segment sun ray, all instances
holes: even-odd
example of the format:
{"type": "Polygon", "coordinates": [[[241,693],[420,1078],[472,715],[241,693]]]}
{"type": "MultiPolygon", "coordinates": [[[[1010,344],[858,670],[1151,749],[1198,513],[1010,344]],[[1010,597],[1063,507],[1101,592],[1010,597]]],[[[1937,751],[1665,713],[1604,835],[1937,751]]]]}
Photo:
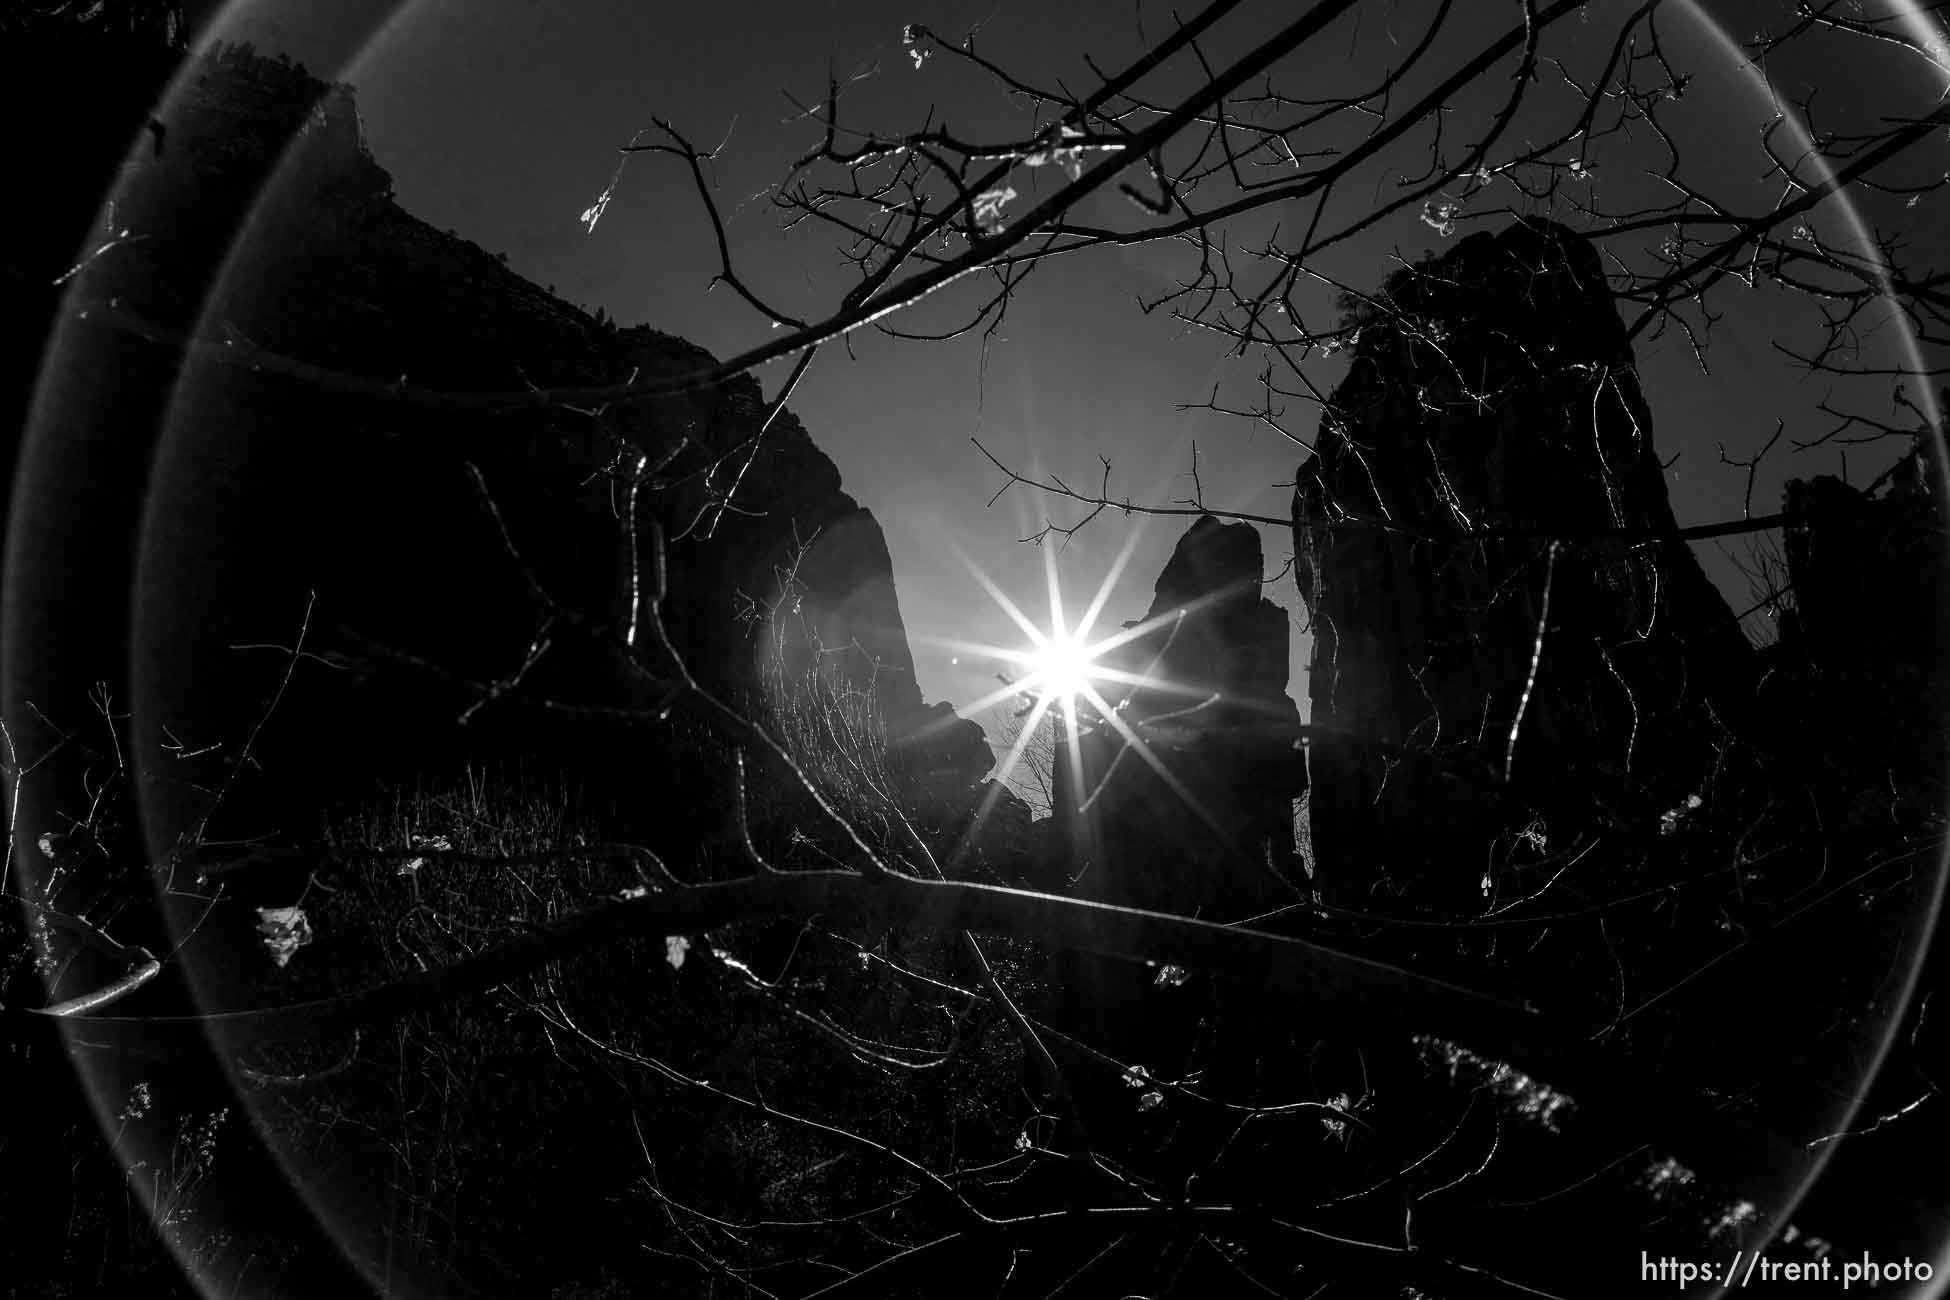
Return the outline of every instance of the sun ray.
{"type": "MultiPolygon", "coordinates": [[[[1105,577],[1102,581],[1074,632],[1078,641],[1087,638],[1106,604],[1111,592],[1122,575],[1144,530],[1144,521],[1140,520],[1139,524],[1131,529],[1105,577]]],[[[1092,654],[1101,654],[1105,647],[1097,645],[1091,647],[1092,654]]]]}
{"type": "Polygon", "coordinates": [[[1068,793],[1071,803],[1076,802],[1080,787],[1079,780],[1083,771],[1081,743],[1077,722],[1076,697],[1072,694],[1065,694],[1059,701],[1064,720],[1060,741],[1064,746],[1072,779],[1072,788],[1068,793]]]}
{"type": "Polygon", "coordinates": [[[1205,593],[1182,605],[1175,606],[1161,614],[1114,633],[1090,645],[1091,654],[1099,656],[1148,635],[1159,628],[1175,622],[1182,617],[1189,616],[1235,593],[1240,587],[1229,586],[1205,593]]]}
{"type": "MultiPolygon", "coordinates": [[[[1206,593],[1195,600],[1092,641],[1084,642],[1083,629],[1102,612],[1110,587],[1108,581],[1099,591],[1071,639],[1075,654],[1089,661],[1088,678],[1093,681],[1197,701],[1211,697],[1210,686],[1178,681],[1158,671],[1158,657],[1139,672],[1104,661],[1106,655],[1169,626],[1228,594],[1224,591],[1206,593]]],[[[970,561],[960,557],[998,606],[1010,616],[1031,642],[1028,648],[967,639],[921,635],[916,640],[963,654],[1004,661],[1023,673],[962,707],[965,713],[978,713],[1018,697],[1039,695],[1043,681],[1035,666],[1054,642],[1047,631],[1037,626],[970,561]]],[[[1285,717],[1277,701],[1235,697],[1227,702],[1248,712],[1273,717],[1285,717]]],[[[1126,556],[1120,555],[1112,573],[1114,577],[1126,556]]]]}
{"type": "MultiPolygon", "coordinates": [[[[1139,757],[1194,814],[1205,827],[1223,840],[1227,836],[1224,827],[1177,775],[1171,771],[1137,732],[1116,710],[1110,708],[1092,687],[1087,693],[1092,703],[1101,710],[1105,719],[1126,743],[1126,748],[1137,753],[1139,757]]],[[[1095,798],[1095,791],[1086,799],[1079,800],[1080,806],[1095,798]]],[[[1081,772],[1080,765],[1073,757],[1073,771],[1081,772]]]]}
{"type": "Polygon", "coordinates": [[[1044,639],[1044,634],[986,574],[965,555],[957,552],[958,556],[990,597],[1033,643],[1040,644],[1044,639]]]}
{"type": "Polygon", "coordinates": [[[1050,613],[1050,639],[1065,637],[1065,622],[1061,592],[1061,584],[1057,574],[1054,550],[1047,546],[1042,547],[1050,613]]]}
{"type": "Polygon", "coordinates": [[[963,653],[983,655],[1022,671],[967,707],[976,713],[1014,699],[1028,699],[1023,726],[997,768],[996,781],[1006,783],[1017,774],[1035,734],[1047,723],[1056,729],[1060,768],[1070,774],[1068,789],[1054,791],[1064,816],[1085,812],[1128,753],[1151,770],[1202,826],[1224,839],[1226,832],[1210,809],[1156,751],[1146,736],[1119,709],[1134,691],[1155,693],[1183,703],[1160,718],[1194,713],[1225,698],[1208,687],[1174,680],[1159,668],[1185,619],[1237,593],[1232,588],[1204,593],[1194,600],[1098,637],[1091,637],[1135,549],[1135,531],[1127,539],[1073,628],[1069,623],[1053,552],[1045,550],[1044,564],[1050,622],[1039,627],[977,564],[958,554],[985,593],[1024,636],[1026,644],[1008,646],[961,640],[943,641],[963,653]],[[1099,789],[1086,789],[1084,732],[1106,727],[1120,739],[1105,770],[1093,777],[1099,789]],[[1103,661],[1106,655],[1169,630],[1142,671],[1103,661]],[[1105,692],[1122,687],[1115,702],[1105,692]]]}
{"type": "Polygon", "coordinates": [[[1050,705],[1050,698],[1045,696],[1036,700],[1009,753],[997,767],[996,781],[1004,785],[1014,772],[1050,705]]]}

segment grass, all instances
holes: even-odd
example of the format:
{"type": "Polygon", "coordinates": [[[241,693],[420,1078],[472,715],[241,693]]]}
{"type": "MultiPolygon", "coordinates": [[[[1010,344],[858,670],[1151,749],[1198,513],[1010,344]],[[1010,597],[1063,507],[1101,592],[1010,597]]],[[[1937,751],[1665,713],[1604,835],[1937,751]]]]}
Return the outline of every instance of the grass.
{"type": "MultiPolygon", "coordinates": [[[[831,1278],[807,1253],[866,1262],[916,1209],[903,1203],[865,1220],[844,1217],[885,1201],[900,1178],[869,1144],[893,1144],[943,1166],[966,1148],[1011,1152],[1020,1051],[1006,1033],[985,1033],[960,998],[907,972],[957,983],[948,938],[838,932],[817,921],[740,924],[675,946],[654,935],[533,974],[485,995],[341,1043],[291,1043],[252,1058],[256,1117],[327,1214],[352,1230],[350,1243],[380,1287],[428,1295],[642,1293],[707,1295],[738,1277],[831,1278]],[[758,1233],[724,1227],[755,1216],[777,1226],[758,1233]],[[839,1124],[867,1141],[849,1141],[816,1124],[839,1124]]],[[[423,789],[344,818],[332,831],[330,859],[301,900],[314,936],[281,973],[291,997],[324,995],[450,962],[636,882],[627,866],[570,855],[543,865],[523,859],[595,841],[564,793],[470,770],[452,787],[423,789]]],[[[790,793],[760,785],[754,806],[784,808],[790,793]]]]}
{"type": "MultiPolygon", "coordinates": [[[[225,1293],[250,1294],[253,1242],[230,1238],[225,1196],[239,1194],[230,1136],[250,1126],[382,1294],[705,1295],[764,1277],[799,1291],[882,1257],[886,1241],[939,1218],[884,1150],[895,1146],[931,1168],[1019,1156],[1021,1049],[966,994],[950,937],[839,930],[816,919],[742,924],[673,944],[656,934],[538,972],[481,996],[338,1039],[263,1043],[238,1062],[238,1109],[130,1088],[119,1133],[96,1147],[91,1116],[79,1105],[69,1146],[103,1158],[75,1187],[61,1274],[170,1295],[173,1251],[225,1293]],[[136,1161],[153,1217],[120,1176],[120,1159],[136,1161]],[[727,1227],[755,1215],[764,1228],[727,1227]]],[[[573,852],[603,830],[567,789],[513,769],[467,768],[450,781],[397,790],[335,817],[274,915],[287,942],[276,948],[269,926],[205,927],[198,953],[227,995],[272,1003],[327,997],[448,964],[639,883],[629,864],[573,852]]],[[[851,683],[817,654],[808,673],[788,679],[779,653],[763,716],[807,777],[888,856],[914,862],[915,839],[884,744],[872,682],[851,683]]],[[[766,856],[783,867],[824,866],[845,849],[814,817],[794,774],[761,754],[749,763],[750,831],[766,856]]],[[[680,798],[651,776],[643,793],[679,873],[702,878],[744,873],[728,781],[707,800],[680,798]]],[[[732,765],[728,743],[710,738],[702,767],[676,775],[704,788],[732,765]]],[[[31,951],[21,942],[15,975],[32,976],[31,951]]],[[[234,890],[222,907],[250,915],[234,890]]],[[[280,1265],[263,1255],[258,1280],[280,1265]]]]}
{"type": "MultiPolygon", "coordinates": [[[[294,1044],[250,1063],[260,1075],[285,1081],[259,1089],[273,1132],[283,1150],[325,1193],[328,1211],[359,1230],[356,1248],[373,1279],[387,1290],[407,1282],[440,1294],[450,1259],[471,1258],[483,1271],[516,1266],[503,1244],[474,1230],[502,1218],[519,1191],[513,1171],[533,1172],[551,1156],[538,1139],[555,1128],[545,1110],[572,1107],[533,1063],[554,1050],[545,1026],[526,1009],[561,996],[562,973],[547,971],[470,1003],[414,1016],[350,1042],[294,1044]]],[[[585,857],[535,864],[532,857],[574,847],[578,837],[563,790],[524,790],[515,780],[470,769],[452,787],[408,792],[344,818],[327,836],[329,868],[317,874],[301,900],[315,939],[292,956],[286,971],[294,998],[355,989],[452,962],[514,936],[531,923],[584,907],[627,884],[613,864],[585,857]]]]}

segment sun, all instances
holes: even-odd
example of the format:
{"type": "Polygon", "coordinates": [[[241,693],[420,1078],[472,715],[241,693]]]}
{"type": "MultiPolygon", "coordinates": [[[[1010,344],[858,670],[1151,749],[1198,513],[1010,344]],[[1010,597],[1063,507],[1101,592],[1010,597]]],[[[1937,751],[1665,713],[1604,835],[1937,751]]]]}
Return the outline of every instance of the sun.
{"type": "Polygon", "coordinates": [[[1019,684],[1024,691],[1051,698],[1058,702],[1073,702],[1076,697],[1090,692],[1100,673],[1097,658],[1103,647],[1090,645],[1077,633],[1046,635],[1037,632],[1033,647],[1021,653],[1020,663],[1029,670],[1029,678],[1019,684]]]}
{"type": "MultiPolygon", "coordinates": [[[[1121,551],[1102,584],[1074,622],[1067,614],[1052,555],[1044,552],[1049,610],[1047,621],[1040,624],[1022,611],[980,568],[963,556],[963,564],[1023,637],[1013,646],[955,640],[948,643],[959,652],[979,654],[1005,667],[1001,688],[965,707],[974,712],[1014,700],[1028,700],[1023,738],[1047,721],[1056,724],[1073,744],[1081,718],[1091,712],[1101,718],[1115,711],[1104,692],[1115,684],[1136,685],[1151,680],[1119,667],[1106,657],[1150,629],[1122,628],[1108,635],[1092,633],[1135,544],[1135,534],[1121,551]]],[[[1014,751],[1004,763],[1005,773],[1021,756],[1014,751]]]]}
{"type": "MultiPolygon", "coordinates": [[[[1123,666],[1131,651],[1117,652],[1174,625],[1186,612],[1179,609],[1093,636],[1113,589],[1135,550],[1141,529],[1133,529],[1092,598],[1074,623],[1068,619],[1052,553],[1044,551],[1049,617],[1042,627],[1014,603],[978,565],[961,555],[962,564],[1024,639],[1012,646],[942,637],[939,643],[961,655],[979,655],[1012,670],[997,674],[1002,686],[962,707],[963,714],[975,714],[992,707],[1028,701],[1015,715],[1021,722],[1009,751],[998,763],[993,785],[976,812],[976,824],[986,817],[1026,756],[1033,737],[1053,729],[1061,763],[1073,774],[1083,771],[1082,744],[1086,733],[1109,732],[1208,826],[1219,829],[1188,787],[1167,767],[1114,701],[1132,689],[1182,696],[1189,704],[1204,699],[1209,692],[1173,681],[1158,671],[1157,654],[1148,666],[1123,666]]],[[[1072,810],[1080,813],[1094,796],[1075,785],[1072,810]]]]}
{"type": "Polygon", "coordinates": [[[1151,763],[1148,747],[1132,732],[1106,693],[1119,694],[1118,687],[1175,690],[1151,671],[1133,672],[1115,661],[1113,653],[1155,630],[1163,620],[1151,620],[1103,634],[1094,632],[1111,594],[1137,543],[1139,529],[1132,531],[1099,588],[1073,623],[1067,613],[1052,554],[1044,552],[1049,612],[1047,622],[1041,625],[1022,611],[980,568],[963,556],[963,564],[1024,639],[1013,646],[960,641],[948,643],[958,651],[981,655],[1009,668],[998,675],[1003,685],[965,707],[970,713],[1015,701],[1028,701],[1014,744],[999,765],[998,780],[1007,782],[1039,728],[1053,726],[1074,770],[1082,731],[1105,725],[1144,751],[1139,757],[1151,763]]]}

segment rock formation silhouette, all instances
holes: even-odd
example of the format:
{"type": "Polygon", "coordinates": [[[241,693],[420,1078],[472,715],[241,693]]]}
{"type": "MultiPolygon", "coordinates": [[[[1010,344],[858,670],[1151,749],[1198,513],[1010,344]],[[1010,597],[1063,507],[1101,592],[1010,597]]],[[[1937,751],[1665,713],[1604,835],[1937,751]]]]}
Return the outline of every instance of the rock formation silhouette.
{"type": "Polygon", "coordinates": [[[1148,678],[1146,686],[1111,687],[1104,694],[1138,744],[1106,721],[1090,723],[1079,744],[1080,764],[1075,769],[1060,745],[1055,797],[1058,836],[1070,841],[1082,892],[1140,906],[1233,919],[1293,901],[1303,880],[1294,846],[1293,803],[1306,787],[1298,710],[1286,692],[1289,634],[1287,613],[1260,594],[1264,562],[1256,528],[1201,516],[1182,537],[1161,573],[1146,618],[1125,626],[1151,625],[1151,630],[1105,656],[1106,665],[1148,678]]]}
{"type": "Polygon", "coordinates": [[[1505,787],[1532,810],[1555,806],[1653,819],[1699,788],[1751,688],[1752,651],[1685,543],[1655,536],[1676,528],[1627,338],[1589,243],[1552,223],[1519,221],[1498,234],[1474,234],[1438,258],[1395,274],[1361,313],[1351,369],[1330,400],[1313,456],[1299,468],[1293,511],[1297,578],[1312,621],[1311,722],[1339,734],[1316,738],[1310,750],[1312,840],[1327,895],[1356,905],[1377,889],[1452,908],[1477,897],[1490,841],[1514,834],[1505,787]]]}
{"type": "Polygon", "coordinates": [[[1950,702],[1943,666],[1950,657],[1950,549],[1946,549],[1941,441],[1926,428],[1917,432],[1911,450],[1866,490],[1829,475],[1787,482],[1783,503],[1788,513],[1820,521],[1788,527],[1783,534],[1782,636],[1764,654],[1760,715],[1769,720],[1778,748],[1795,747],[1818,762],[1823,780],[1851,779],[1892,790],[1934,781],[1950,748],[1945,728],[1950,702]]]}
{"type": "MultiPolygon", "coordinates": [[[[73,574],[26,575],[12,633],[45,667],[15,692],[48,708],[76,682],[125,679],[117,664],[62,663],[57,645],[127,646],[145,750],[184,735],[245,735],[282,668],[275,653],[236,647],[291,646],[305,624],[305,657],[249,775],[304,803],[486,758],[534,761],[639,812],[725,775],[721,764],[671,760],[653,719],[670,701],[671,669],[627,652],[649,642],[653,524],[665,536],[663,624],[684,664],[707,689],[740,708],[764,710],[767,656],[781,657],[784,683],[866,692],[897,767],[948,814],[973,800],[993,758],[979,727],[920,696],[883,534],[794,415],[773,411],[751,376],[593,411],[543,403],[510,412],[389,400],[387,385],[471,393],[596,384],[703,369],[714,360],[699,347],[649,328],[618,329],[524,280],[493,255],[400,209],[388,175],[367,150],[352,91],[244,47],[220,46],[200,57],[162,113],[170,147],[131,155],[113,219],[131,233],[84,271],[46,408],[114,464],[98,503],[103,519],[143,521],[133,538],[102,540],[101,567],[140,556],[133,629],[64,595],[73,574]],[[787,599],[792,618],[766,620],[787,599]]],[[[171,768],[182,790],[221,785],[235,749],[227,747],[171,768]]],[[[61,506],[28,524],[58,530],[61,506]]],[[[697,730],[680,715],[668,734],[697,730]]]]}

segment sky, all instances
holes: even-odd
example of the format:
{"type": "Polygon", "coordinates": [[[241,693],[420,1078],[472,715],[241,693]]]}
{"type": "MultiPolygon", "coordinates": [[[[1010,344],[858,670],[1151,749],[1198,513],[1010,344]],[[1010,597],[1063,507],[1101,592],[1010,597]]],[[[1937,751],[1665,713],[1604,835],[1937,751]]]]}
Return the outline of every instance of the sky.
{"type": "MultiPolygon", "coordinates": [[[[724,357],[766,341],[770,326],[724,287],[707,291],[717,264],[708,224],[687,172],[671,158],[635,156],[618,176],[618,149],[659,117],[718,155],[709,173],[741,276],[792,311],[828,310],[848,284],[827,233],[783,232],[767,193],[820,132],[810,114],[831,75],[845,83],[842,117],[892,129],[918,126],[927,112],[970,134],[1033,128],[1033,110],[943,56],[915,65],[902,31],[920,22],[952,38],[977,30],[979,51],[1029,76],[1092,85],[1089,66],[1118,67],[1169,29],[1169,9],[1146,0],[1052,5],[1017,0],[646,5],[629,0],[349,1],[330,6],[239,0],[204,16],[201,39],[249,40],[355,86],[370,145],[408,211],[507,256],[512,269],[588,308],[686,337],[724,357]],[[593,230],[579,218],[614,179],[612,198],[593,230]]],[[[1294,403],[1286,425],[1295,438],[1207,410],[1181,410],[1220,389],[1243,402],[1259,362],[1226,357],[1224,342],[1134,306],[1189,269],[1184,250],[1149,246],[1053,261],[1026,283],[994,340],[915,344],[862,331],[819,353],[791,405],[886,532],[922,692],[964,706],[990,690],[1003,663],[954,644],[1022,640],[967,569],[975,564],[1028,611],[1044,612],[1044,551],[1016,540],[1082,510],[1004,484],[970,439],[1017,467],[1095,488],[1110,460],[1112,494],[1159,505],[1189,498],[1194,443],[1206,505],[1283,518],[1317,416],[1294,403]]],[[[1792,438],[1820,432],[1819,400],[1840,400],[1831,381],[1796,374],[1772,344],[1807,339],[1805,305],[1759,289],[1728,292],[1704,375],[1680,337],[1639,341],[1639,365],[1680,522],[1706,522],[1740,515],[1747,474],[1721,460],[1751,453],[1785,420],[1792,438]]],[[[1686,7],[1675,6],[1666,52],[1693,80],[1674,117],[1692,179],[1729,204],[1762,202],[1775,191],[1756,143],[1775,110],[1765,79],[1733,58],[1686,7]]],[[[1137,541],[1102,616],[1109,627],[1144,614],[1156,576],[1189,521],[1106,515],[1055,550],[1070,608],[1087,600],[1136,529],[1137,541]]],[[[1863,63],[1774,61],[1772,93],[1792,100],[1818,88],[1824,115],[1928,111],[1936,90],[1924,64],[1872,50],[1863,63]]],[[[1398,0],[1369,6],[1280,72],[1314,94],[1371,73],[1411,43],[1430,4],[1398,0]]],[[[1406,211],[1337,249],[1323,269],[1362,287],[1448,240],[1406,211]]],[[[1615,207],[1661,191],[1646,154],[1604,146],[1588,181],[1615,207]]],[[[1950,199],[1930,194],[1916,207],[1871,195],[1872,216],[1941,252],[1950,199]]],[[[1511,20],[1515,5],[1468,5],[1433,60],[1444,69],[1511,20]]],[[[1837,447],[1771,459],[1757,480],[1753,511],[1777,509],[1781,478],[1839,470],[1837,447]]],[[[1236,54],[1292,15],[1291,6],[1246,7],[1215,32],[1207,56],[1236,54]]],[[[1563,32],[1566,74],[1600,51],[1622,6],[1602,3],[1563,32]]],[[[1289,575],[1265,589],[1293,620],[1290,690],[1304,707],[1305,616],[1289,575]]],[[[1710,5],[1715,22],[1739,39],[1758,29],[1766,4],[1710,5]]],[[[1453,104],[1459,132],[1508,87],[1502,71],[1453,104]]],[[[1745,553],[1738,539],[1701,556],[1737,603],[1747,587],[1727,557],[1745,553]]],[[[1292,556],[1287,529],[1259,526],[1271,578],[1292,556]]],[[[1241,248],[1305,213],[1274,210],[1235,231],[1241,248]]],[[[1488,190],[1449,239],[1503,222],[1488,190]]],[[[1865,358],[1898,364],[1900,335],[1889,329],[1865,341],[1865,358]]],[[[1950,172],[1950,149],[1937,141],[1918,150],[1917,175],[1950,172]]],[[[1877,379],[1846,400],[1888,416],[1889,379],[1877,379]]],[[[1100,193],[1086,215],[1129,224],[1123,199],[1100,193]]],[[[1856,448],[1848,470],[1863,483],[1888,452],[1856,448]]],[[[1401,168],[1346,199],[1344,215],[1387,191],[1401,168]]],[[[940,322],[956,304],[952,296],[898,324],[940,322]]],[[[1316,381],[1331,388],[1345,361],[1310,361],[1316,381]]],[[[1846,224],[1830,204],[1815,223],[1832,239],[1846,224]]],[[[783,362],[757,372],[769,394],[791,368],[783,362]]]]}

